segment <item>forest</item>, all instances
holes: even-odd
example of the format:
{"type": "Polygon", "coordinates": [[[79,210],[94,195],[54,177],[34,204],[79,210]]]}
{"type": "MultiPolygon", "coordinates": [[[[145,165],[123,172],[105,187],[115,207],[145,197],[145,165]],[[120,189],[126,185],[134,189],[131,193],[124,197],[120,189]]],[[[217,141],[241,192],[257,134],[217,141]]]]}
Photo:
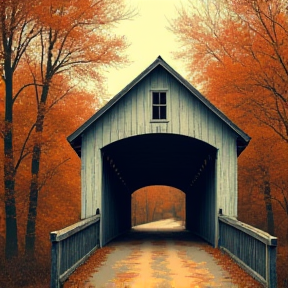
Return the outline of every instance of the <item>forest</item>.
{"type": "Polygon", "coordinates": [[[1,66],[0,95],[0,171],[0,287],[49,287],[50,261],[50,249],[49,232],[58,230],[78,221],[80,217],[80,160],[65,138],[70,134],[94,113],[105,101],[104,80],[102,74],[103,69],[116,66],[120,68],[129,62],[124,52],[127,46],[125,37],[113,33],[114,25],[133,16],[134,11],[127,8],[122,0],[96,1],[60,0],[38,1],[6,0],[0,2],[0,54],[1,66]]]}
{"type": "Polygon", "coordinates": [[[131,205],[131,225],[134,226],[149,222],[157,221],[163,219],[168,219],[173,218],[179,221],[183,221],[184,226],[185,216],[185,195],[182,191],[172,187],[162,186],[149,186],[140,189],[136,191],[132,194],[131,205]]]}
{"type": "MultiPolygon", "coordinates": [[[[122,0],[47,0],[39,1],[6,0],[0,2],[0,153],[0,287],[49,287],[50,251],[49,232],[58,230],[80,220],[80,159],[69,145],[66,138],[106,102],[108,97],[102,72],[109,67],[123,67],[129,64],[129,57],[124,53],[128,45],[124,35],[115,35],[112,28],[123,21],[133,18],[136,12],[128,8],[122,0]]],[[[288,259],[288,54],[288,8],[285,0],[191,0],[189,6],[175,8],[178,16],[174,19],[168,19],[168,28],[182,46],[178,51],[172,51],[175,58],[184,65],[189,73],[189,81],[234,122],[252,137],[249,146],[239,158],[239,181],[238,219],[278,237],[277,270],[279,287],[288,287],[287,263],[288,259]]],[[[165,218],[185,219],[184,193],[171,187],[154,186],[144,188],[132,194],[132,226],[165,218]]]]}
{"type": "Polygon", "coordinates": [[[261,229],[273,235],[278,237],[277,264],[278,287],[288,287],[287,263],[288,259],[288,176],[287,172],[288,142],[288,53],[288,7],[286,1],[278,0],[210,0],[206,1],[189,1],[189,7],[178,8],[178,17],[170,22],[169,28],[176,36],[181,45],[181,49],[174,53],[175,57],[185,63],[189,76],[189,80],[214,104],[249,135],[252,139],[247,149],[239,158],[238,193],[238,219],[261,229]]]}

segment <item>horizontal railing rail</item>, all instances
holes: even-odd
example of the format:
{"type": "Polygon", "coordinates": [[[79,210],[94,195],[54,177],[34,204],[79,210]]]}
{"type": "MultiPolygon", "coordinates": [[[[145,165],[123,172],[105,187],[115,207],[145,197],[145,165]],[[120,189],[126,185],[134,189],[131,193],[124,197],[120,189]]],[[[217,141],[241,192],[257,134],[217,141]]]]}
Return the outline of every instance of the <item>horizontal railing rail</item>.
{"type": "Polygon", "coordinates": [[[219,247],[227,253],[244,269],[254,278],[266,287],[273,288],[277,287],[276,264],[276,260],[277,238],[261,230],[239,221],[234,218],[226,216],[219,216],[219,247]]]}
{"type": "Polygon", "coordinates": [[[51,258],[51,288],[60,288],[64,282],[74,270],[78,268],[99,246],[100,215],[97,215],[74,224],[61,230],[52,232],[50,234],[50,239],[52,243],[51,258]]]}

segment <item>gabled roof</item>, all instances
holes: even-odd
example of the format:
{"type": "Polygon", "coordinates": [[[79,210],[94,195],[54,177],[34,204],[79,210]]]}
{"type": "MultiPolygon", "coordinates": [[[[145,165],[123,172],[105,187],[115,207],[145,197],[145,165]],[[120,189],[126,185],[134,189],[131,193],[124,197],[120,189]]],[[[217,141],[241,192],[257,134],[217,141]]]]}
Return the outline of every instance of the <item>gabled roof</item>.
{"type": "Polygon", "coordinates": [[[238,155],[242,152],[248,144],[251,138],[243,131],[236,125],[225,115],[211,103],[197,90],[186,80],[177,72],[170,66],[159,56],[154,62],[141,73],[129,84],[122,90],[117,94],[105,105],[100,109],[89,119],[67,138],[71,145],[76,151],[79,155],[80,154],[78,150],[81,146],[81,134],[89,127],[108,110],[114,105],[126,94],[137,84],[157,67],[162,66],[166,70],[173,76],[195,96],[199,100],[208,108],[215,114],[233,130],[235,131],[238,136],[238,155]]]}

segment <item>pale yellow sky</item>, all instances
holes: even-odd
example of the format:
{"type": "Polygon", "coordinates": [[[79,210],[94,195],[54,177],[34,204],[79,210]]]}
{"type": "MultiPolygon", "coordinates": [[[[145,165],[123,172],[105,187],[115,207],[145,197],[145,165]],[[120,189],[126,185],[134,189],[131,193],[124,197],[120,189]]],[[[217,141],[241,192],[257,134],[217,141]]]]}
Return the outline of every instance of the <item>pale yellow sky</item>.
{"type": "Polygon", "coordinates": [[[110,96],[114,96],[120,91],[153,62],[159,55],[180,74],[185,77],[185,71],[183,67],[183,63],[174,60],[171,52],[176,51],[179,46],[176,42],[173,34],[165,28],[168,26],[167,19],[171,19],[176,17],[176,12],[175,7],[180,7],[181,3],[185,5],[189,0],[125,0],[129,6],[138,8],[139,14],[134,20],[122,22],[116,30],[117,33],[127,36],[127,41],[131,44],[127,51],[132,64],[122,70],[110,69],[107,75],[107,86],[110,96]]]}

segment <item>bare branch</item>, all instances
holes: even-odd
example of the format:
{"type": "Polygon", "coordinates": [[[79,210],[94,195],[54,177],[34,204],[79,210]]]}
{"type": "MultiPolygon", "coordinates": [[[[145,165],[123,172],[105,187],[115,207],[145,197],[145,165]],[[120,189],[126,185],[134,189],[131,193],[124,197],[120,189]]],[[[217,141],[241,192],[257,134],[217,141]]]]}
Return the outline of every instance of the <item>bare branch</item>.
{"type": "Polygon", "coordinates": [[[58,172],[59,167],[66,163],[66,162],[70,160],[70,158],[67,158],[61,162],[54,167],[50,169],[50,170],[45,173],[45,176],[42,182],[42,183],[39,184],[39,190],[40,192],[45,185],[46,185],[47,181],[52,179],[58,172]]]}
{"type": "Polygon", "coordinates": [[[32,86],[37,86],[42,87],[43,85],[41,84],[33,83],[30,83],[23,85],[18,91],[13,98],[13,104],[17,99],[18,97],[25,88],[32,86]]]}
{"type": "Polygon", "coordinates": [[[36,123],[34,123],[30,128],[29,132],[28,132],[23,144],[21,150],[18,160],[17,159],[14,171],[15,175],[20,165],[22,160],[27,156],[33,152],[30,151],[26,153],[24,153],[26,149],[27,144],[36,125],[36,123]]]}

